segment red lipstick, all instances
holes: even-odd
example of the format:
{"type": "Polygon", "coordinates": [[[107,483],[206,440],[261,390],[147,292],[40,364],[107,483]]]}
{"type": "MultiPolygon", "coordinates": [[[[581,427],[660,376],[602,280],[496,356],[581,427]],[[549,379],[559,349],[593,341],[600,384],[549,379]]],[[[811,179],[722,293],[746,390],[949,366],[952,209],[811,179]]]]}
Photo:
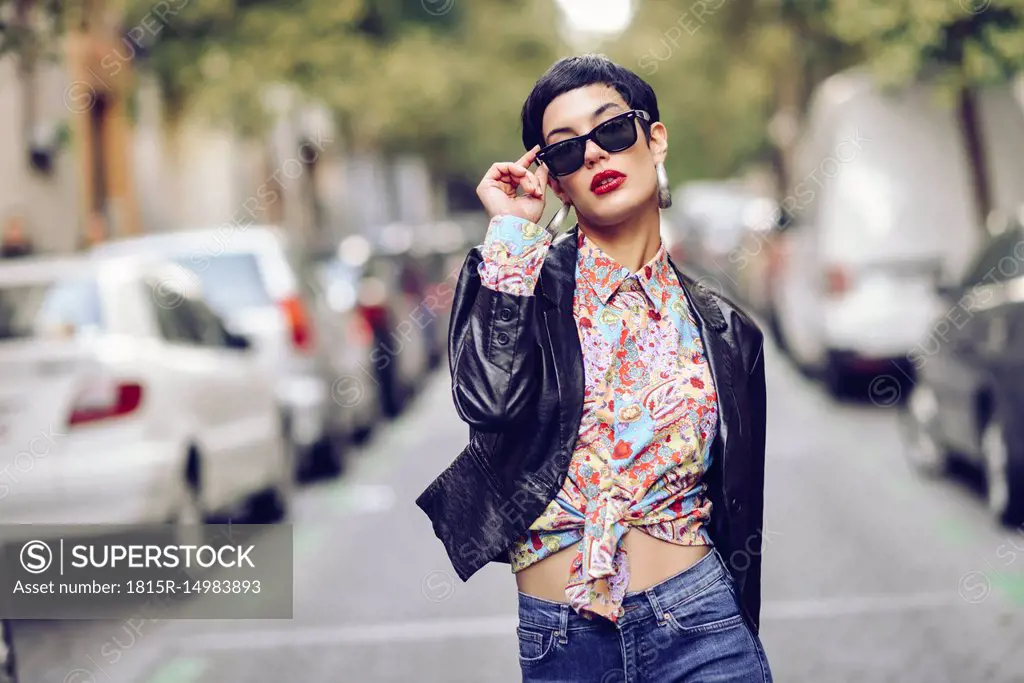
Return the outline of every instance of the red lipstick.
{"type": "Polygon", "coordinates": [[[597,173],[593,178],[590,187],[591,191],[598,195],[602,195],[614,191],[623,185],[627,177],[624,173],[609,169],[597,173]]]}

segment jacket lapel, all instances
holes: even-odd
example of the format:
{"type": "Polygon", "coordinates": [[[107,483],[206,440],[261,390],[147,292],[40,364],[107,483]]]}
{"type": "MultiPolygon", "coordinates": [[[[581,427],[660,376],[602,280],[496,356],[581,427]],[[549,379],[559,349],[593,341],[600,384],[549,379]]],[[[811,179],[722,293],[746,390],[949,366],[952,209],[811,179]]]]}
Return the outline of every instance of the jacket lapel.
{"type": "Polygon", "coordinates": [[[561,441],[568,456],[572,455],[582,415],[585,389],[582,350],[572,308],[576,282],[576,265],[578,253],[577,236],[578,225],[556,236],[550,248],[540,274],[539,281],[545,340],[552,350],[561,409],[560,431],[561,441]]]}

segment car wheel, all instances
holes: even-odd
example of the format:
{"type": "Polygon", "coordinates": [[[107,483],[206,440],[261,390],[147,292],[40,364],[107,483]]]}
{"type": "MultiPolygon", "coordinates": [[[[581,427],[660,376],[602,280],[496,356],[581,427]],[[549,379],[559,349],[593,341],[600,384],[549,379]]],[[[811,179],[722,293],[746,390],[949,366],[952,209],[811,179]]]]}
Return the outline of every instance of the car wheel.
{"type": "Polygon", "coordinates": [[[1007,524],[1016,524],[1024,519],[1024,483],[1012,476],[1013,470],[1009,447],[1002,421],[998,416],[994,416],[987,424],[982,435],[981,446],[985,469],[987,502],[989,508],[998,521],[1007,524]]]}
{"type": "Polygon", "coordinates": [[[846,393],[848,382],[847,374],[841,362],[836,359],[829,354],[824,367],[824,375],[823,377],[826,388],[831,396],[835,398],[842,398],[846,393]]]}
{"type": "Polygon", "coordinates": [[[303,479],[311,479],[330,478],[338,476],[343,471],[346,446],[345,439],[338,435],[332,434],[326,434],[313,446],[308,456],[303,479]]]}
{"type": "Polygon", "coordinates": [[[201,494],[198,485],[194,480],[187,479],[181,483],[172,518],[174,529],[175,542],[182,545],[203,545],[206,540],[206,531],[205,524],[207,520],[207,516],[203,506],[201,494]]]}
{"type": "Polygon", "coordinates": [[[909,397],[905,409],[901,414],[904,442],[904,452],[911,465],[918,473],[931,478],[942,476],[948,471],[949,459],[946,449],[935,437],[933,430],[938,414],[937,400],[932,389],[917,384],[909,397]]]}
{"type": "Polygon", "coordinates": [[[296,474],[296,459],[297,449],[288,432],[282,432],[281,439],[282,457],[281,470],[276,483],[271,487],[254,495],[248,502],[248,508],[246,512],[246,522],[261,524],[270,524],[285,520],[288,516],[294,489],[296,474]]]}
{"type": "Polygon", "coordinates": [[[13,640],[12,625],[9,620],[2,620],[2,642],[0,642],[0,683],[17,683],[18,679],[13,640]]]}

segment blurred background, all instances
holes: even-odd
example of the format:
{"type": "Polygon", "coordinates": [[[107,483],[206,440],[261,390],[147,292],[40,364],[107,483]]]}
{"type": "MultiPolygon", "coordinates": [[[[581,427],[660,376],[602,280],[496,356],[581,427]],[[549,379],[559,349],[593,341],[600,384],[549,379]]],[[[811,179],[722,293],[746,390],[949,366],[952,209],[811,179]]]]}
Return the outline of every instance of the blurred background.
{"type": "Polygon", "coordinates": [[[669,134],[674,205],[663,212],[663,236],[676,263],[705,287],[740,302],[766,330],[769,404],[762,637],[778,681],[1020,681],[1024,665],[1024,344],[1024,0],[176,0],[0,0],[0,522],[10,543],[31,523],[176,523],[183,533],[199,519],[294,524],[294,619],[181,621],[140,616],[122,621],[4,621],[0,676],[20,683],[303,681],[517,681],[515,586],[507,565],[492,563],[467,583],[459,581],[414,498],[462,450],[468,431],[451,406],[446,344],[451,297],[465,255],[487,230],[474,188],[490,163],[520,156],[519,112],[532,84],[559,56],[601,51],[653,84],[669,134]]]}

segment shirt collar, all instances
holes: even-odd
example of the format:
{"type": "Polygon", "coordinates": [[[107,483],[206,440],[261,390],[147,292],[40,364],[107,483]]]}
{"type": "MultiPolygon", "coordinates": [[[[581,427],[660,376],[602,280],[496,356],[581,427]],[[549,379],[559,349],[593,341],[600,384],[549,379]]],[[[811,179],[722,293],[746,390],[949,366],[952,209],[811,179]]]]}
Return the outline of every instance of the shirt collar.
{"type": "Polygon", "coordinates": [[[578,258],[578,266],[583,280],[587,282],[598,296],[603,304],[607,305],[609,301],[626,279],[632,276],[637,280],[651,301],[659,308],[665,304],[669,293],[668,287],[675,275],[669,260],[663,239],[655,255],[635,274],[608,255],[592,240],[587,238],[581,229],[577,234],[578,258]]]}

